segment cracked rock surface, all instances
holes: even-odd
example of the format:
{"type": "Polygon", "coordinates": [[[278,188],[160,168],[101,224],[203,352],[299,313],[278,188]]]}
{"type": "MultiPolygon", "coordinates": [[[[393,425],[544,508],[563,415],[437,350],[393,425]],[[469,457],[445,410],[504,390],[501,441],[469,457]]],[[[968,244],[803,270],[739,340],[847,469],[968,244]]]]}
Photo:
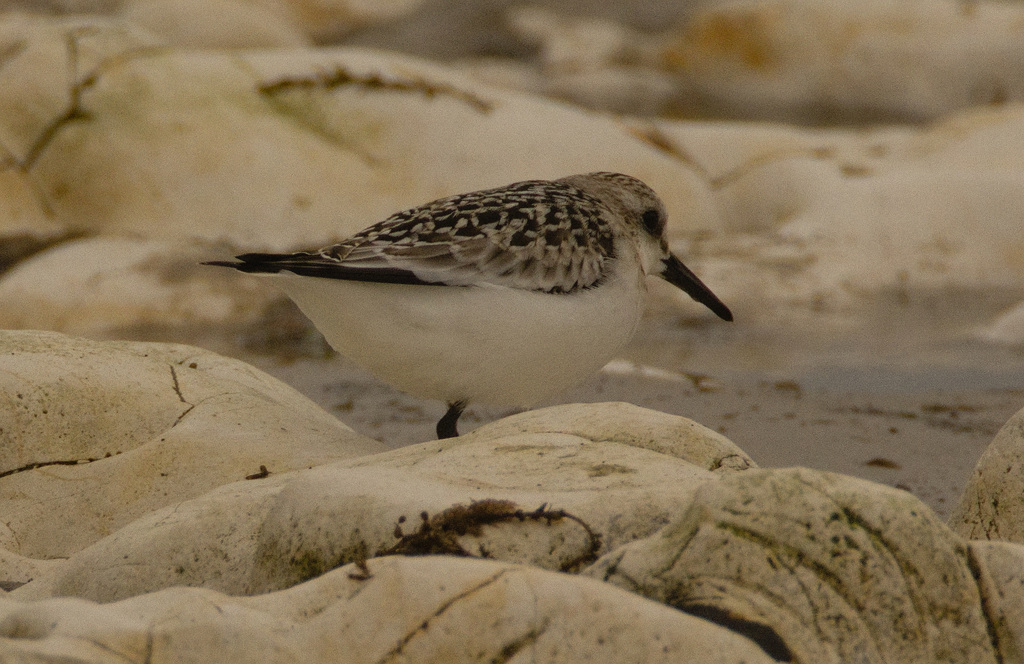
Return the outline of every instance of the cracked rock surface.
{"type": "Polygon", "coordinates": [[[722,664],[765,664],[774,661],[749,640],[726,629],[602,583],[525,566],[445,557],[387,557],[337,569],[293,588],[254,597],[234,597],[203,589],[173,588],[100,606],[82,599],[62,598],[27,604],[0,597],[0,656],[25,661],[53,661],[66,656],[80,662],[344,662],[352,664],[390,662],[442,662],[587,661],[703,663],[711,651],[722,664]]]}
{"type": "Polygon", "coordinates": [[[683,610],[727,624],[754,638],[780,660],[807,662],[999,662],[991,620],[974,575],[976,571],[965,542],[948,530],[925,505],[908,493],[849,477],[800,468],[752,470],[700,488],[691,507],[659,533],[610,552],[586,573],[683,610]]]}
{"type": "Polygon", "coordinates": [[[398,210],[444,195],[536,177],[555,177],[602,168],[632,172],[663,192],[667,207],[677,220],[713,218],[703,186],[688,167],[659,152],[613,119],[579,112],[565,106],[487,86],[430,63],[395,54],[350,48],[255,50],[238,53],[167,48],[129,23],[96,18],[86,19],[0,21],[0,63],[1,192],[25,203],[26,211],[90,233],[134,234],[153,239],[197,238],[278,249],[325,241],[325,233],[351,233],[398,210]],[[602,134],[602,141],[580,141],[581,136],[602,134]],[[474,154],[473,168],[465,168],[466,154],[474,154]],[[422,140],[444,134],[444,141],[422,140]]]}
{"type": "Polygon", "coordinates": [[[347,661],[514,661],[522,651],[542,660],[689,661],[744,662],[1013,662],[1022,651],[1024,583],[1019,572],[1024,547],[1008,542],[965,541],[909,493],[850,477],[807,469],[761,469],[728,439],[691,421],[620,403],[580,404],[535,410],[499,420],[460,437],[381,452],[382,444],[359,437],[303,397],[243,363],[187,346],[133,342],[93,342],[45,332],[0,332],[0,404],[4,409],[5,469],[0,477],[0,657],[54,661],[71,652],[82,661],[187,661],[303,658],[329,662],[343,646],[347,661]],[[208,638],[189,638],[199,624],[208,638]]]}
{"type": "Polygon", "coordinates": [[[1024,543],[1024,495],[1021,478],[1024,471],[1024,409],[1014,415],[1002,428],[980,458],[957,507],[950,519],[951,526],[961,535],[969,539],[996,540],[1024,543]]]}
{"type": "MultiPolygon", "coordinates": [[[[0,328],[53,329],[98,338],[174,339],[231,349],[284,376],[350,424],[384,439],[425,440],[436,419],[429,405],[395,394],[325,357],[319,337],[258,280],[197,265],[235,252],[318,247],[403,208],[459,191],[590,170],[622,170],[648,181],[666,199],[671,243],[738,313],[735,326],[711,327],[682,295],[652,284],[652,307],[632,355],[580,394],[579,400],[625,400],[699,417],[704,424],[620,403],[571,405],[503,417],[460,438],[386,451],[259,370],[188,345],[90,342],[50,333],[0,332],[0,662],[417,661],[1014,662],[1024,661],[1024,538],[1020,521],[1022,412],[1004,427],[980,463],[949,529],[913,493],[943,514],[957,496],[970,463],[1019,403],[995,409],[950,395],[899,405],[892,395],[817,400],[815,374],[831,390],[864,368],[890,388],[954,357],[952,381],[993,370],[1019,387],[1021,314],[1004,308],[1021,300],[1024,121],[1020,7],[991,2],[858,0],[824,11],[806,0],[712,2],[647,27],[507,3],[422,3],[469,7],[489,35],[509,26],[537,48],[534,64],[433,63],[383,50],[300,46],[411,9],[421,0],[15,0],[16,6],[100,7],[105,17],[0,14],[0,328]],[[762,119],[888,121],[851,127],[688,119],[687,107],[762,119]],[[724,432],[768,465],[823,464],[889,485],[801,468],[761,469],[724,432]],[[640,115],[615,118],[521,92],[524,88],[640,115]]],[[[466,412],[467,427],[490,419],[466,412]]]]}
{"type": "MultiPolygon", "coordinates": [[[[645,410],[628,404],[588,404],[551,408],[511,417],[455,439],[426,443],[323,465],[293,473],[275,472],[265,479],[236,481],[189,500],[180,500],[144,515],[91,546],[81,547],[60,567],[13,592],[22,599],[72,595],[99,601],[111,601],[176,585],[198,585],[234,594],[252,594],[287,588],[336,567],[373,555],[442,553],[500,559],[555,570],[576,571],[610,549],[651,534],[688,506],[697,487],[753,465],[749,458],[722,437],[686,419],[645,410]]],[[[305,459],[291,467],[313,464],[305,459]]]]}
{"type": "Polygon", "coordinates": [[[380,450],[382,446],[355,433],[284,384],[243,363],[190,346],[129,342],[100,343],[54,333],[4,331],[0,333],[0,423],[0,546],[20,556],[43,559],[68,556],[114,532],[136,518],[162,506],[175,504],[258,470],[261,464],[280,472],[380,450]]]}

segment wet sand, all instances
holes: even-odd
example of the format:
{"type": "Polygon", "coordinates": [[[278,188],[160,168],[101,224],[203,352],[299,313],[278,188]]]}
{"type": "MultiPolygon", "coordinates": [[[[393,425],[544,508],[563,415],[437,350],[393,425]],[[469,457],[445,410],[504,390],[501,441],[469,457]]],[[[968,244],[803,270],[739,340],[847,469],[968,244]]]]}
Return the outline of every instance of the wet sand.
{"type": "MultiPolygon", "coordinates": [[[[625,361],[614,362],[597,377],[552,403],[623,401],[691,418],[726,435],[764,467],[804,466],[843,473],[909,490],[946,518],[957,501],[977,460],[1000,427],[1024,404],[1024,390],[1002,389],[913,391],[909,392],[843,391],[806,387],[798,380],[752,373],[721,376],[644,371],[625,361]]],[[[435,422],[444,412],[442,404],[409,397],[379,382],[341,358],[326,360],[301,359],[287,362],[265,357],[250,359],[261,368],[294,386],[354,429],[395,447],[433,439],[435,422]]],[[[460,423],[463,433],[515,410],[477,406],[469,408],[460,423]]]]}

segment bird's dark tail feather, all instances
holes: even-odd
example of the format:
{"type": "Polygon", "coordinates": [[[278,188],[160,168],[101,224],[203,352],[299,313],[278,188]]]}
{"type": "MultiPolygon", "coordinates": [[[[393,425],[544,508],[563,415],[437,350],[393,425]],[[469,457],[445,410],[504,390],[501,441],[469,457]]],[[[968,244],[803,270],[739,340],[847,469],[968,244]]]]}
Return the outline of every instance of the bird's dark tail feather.
{"type": "Polygon", "coordinates": [[[210,261],[201,263],[204,265],[230,267],[246,273],[264,273],[273,274],[289,269],[289,263],[294,261],[296,257],[292,254],[248,253],[236,256],[238,262],[230,261],[210,261]]]}
{"type": "Polygon", "coordinates": [[[212,261],[201,263],[207,265],[229,267],[248,273],[274,274],[286,271],[302,276],[340,280],[411,285],[443,285],[443,282],[423,280],[411,271],[387,266],[373,267],[363,267],[345,264],[335,260],[323,257],[317,253],[301,253],[291,254],[248,253],[235,257],[240,262],[220,261],[212,261]]]}

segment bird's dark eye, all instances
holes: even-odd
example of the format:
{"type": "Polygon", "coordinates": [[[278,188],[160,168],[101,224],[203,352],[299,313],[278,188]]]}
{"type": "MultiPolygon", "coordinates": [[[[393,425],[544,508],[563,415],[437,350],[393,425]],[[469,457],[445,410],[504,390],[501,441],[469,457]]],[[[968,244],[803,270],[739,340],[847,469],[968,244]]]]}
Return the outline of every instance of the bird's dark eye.
{"type": "Polygon", "coordinates": [[[664,225],[659,211],[654,209],[649,209],[642,213],[642,221],[645,228],[649,234],[656,237],[660,237],[662,233],[664,225]]]}

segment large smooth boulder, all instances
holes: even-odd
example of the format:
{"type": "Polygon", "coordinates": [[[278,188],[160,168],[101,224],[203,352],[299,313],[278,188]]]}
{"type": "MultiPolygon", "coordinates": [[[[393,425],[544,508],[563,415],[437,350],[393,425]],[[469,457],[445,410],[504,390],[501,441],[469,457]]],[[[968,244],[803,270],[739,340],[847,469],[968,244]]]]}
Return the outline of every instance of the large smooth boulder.
{"type": "Polygon", "coordinates": [[[997,662],[986,613],[966,544],[944,526],[932,511],[909,493],[849,477],[800,468],[754,470],[701,486],[690,509],[656,534],[607,554],[586,573],[696,615],[708,617],[751,636],[780,661],[835,662],[997,662]]]}
{"type": "Polygon", "coordinates": [[[268,325],[260,319],[272,303],[284,297],[257,279],[200,264],[215,250],[201,243],[100,236],[63,242],[19,263],[0,279],[0,301],[6,305],[0,317],[7,328],[56,330],[69,334],[103,338],[130,337],[156,330],[189,330],[194,338],[218,326],[268,325]]]}
{"type": "Polygon", "coordinates": [[[185,345],[130,342],[95,342],[54,333],[2,331],[0,337],[0,500],[3,516],[0,544],[21,557],[44,559],[66,557],[115,532],[142,515],[201,495],[218,486],[241,480],[265,467],[274,474],[383,450],[382,444],[359,435],[291,388],[244,363],[185,345]]]}
{"type": "MultiPolygon", "coordinates": [[[[763,123],[659,122],[652,132],[670,150],[695,164],[707,177],[728,233],[699,242],[706,277],[720,284],[723,295],[800,303],[829,310],[859,299],[894,292],[941,292],[945,289],[1017,290],[1024,274],[1021,249],[1017,239],[1024,192],[1024,105],[1010,104],[1001,107],[973,109],[949,115],[924,128],[811,129],[763,123]]],[[[751,315],[764,315],[752,307],[751,315]]]]}
{"type": "Polygon", "coordinates": [[[1006,541],[1024,544],[1024,408],[1015,414],[1000,430],[981,456],[971,476],[958,504],[950,518],[950,526],[962,536],[969,539],[1006,541]]]}
{"type": "Polygon", "coordinates": [[[68,562],[13,592],[19,599],[71,595],[106,602],[177,585],[197,585],[233,594],[261,593],[295,585],[331,569],[372,555],[441,553],[492,558],[573,572],[607,551],[652,534],[687,508],[699,486],[753,466],[749,458],[725,438],[684,418],[657,413],[626,404],[589,404],[549,408],[502,420],[455,439],[434,441],[294,472],[228,484],[197,497],[153,510],[98,542],[72,554],[68,562]]]}
{"type": "Polygon", "coordinates": [[[443,196],[534,178],[551,178],[596,170],[616,170],[638,175],[658,191],[671,214],[673,234],[717,229],[719,217],[708,188],[690,166],[672,158],[614,118],[482,84],[446,68],[396,54],[349,48],[226,51],[171,48],[131,23],[103,19],[0,19],[0,42],[20,45],[0,70],[0,133],[10,166],[0,175],[0,244],[10,248],[11,273],[0,273],[0,326],[110,336],[128,321],[156,325],[247,324],[275,291],[262,283],[194,265],[200,260],[223,259],[246,250],[287,250],[324,246],[402,210],[443,196]],[[61,316],[71,297],[79,298],[79,316],[61,316]],[[34,252],[60,240],[68,244],[33,256],[34,252]],[[130,294],[122,299],[110,295],[114,283],[130,294]],[[64,261],[81,261],[83,270],[68,270],[64,261]]]}
{"type": "Polygon", "coordinates": [[[599,170],[620,170],[644,179],[662,194],[675,225],[694,228],[715,227],[715,213],[703,184],[693,171],[635,135],[613,119],[538,98],[486,86],[444,68],[400,55],[356,49],[285,49],[232,53],[164,48],[129,24],[94,19],[87,23],[38,20],[0,21],[0,36],[20,40],[21,47],[0,71],[0,128],[19,176],[11,185],[33,190],[36,205],[60,222],[90,233],[135,234],[150,238],[226,240],[240,247],[285,248],[322,242],[354,232],[396,211],[443,196],[525,179],[599,170]]]}
{"type": "Polygon", "coordinates": [[[917,121],[933,119],[952,110],[1024,99],[1024,51],[1019,47],[1024,33],[1024,12],[1018,4],[982,1],[965,5],[955,0],[866,0],[844,1],[790,0],[741,0],[703,4],[681,26],[661,36],[661,43],[647,48],[649,62],[677,75],[679,87],[689,93],[690,113],[698,110],[719,116],[829,124],[839,121],[917,121]]]}
{"type": "Polygon", "coordinates": [[[390,557],[349,565],[290,589],[254,597],[233,597],[209,590],[173,588],[104,605],[70,597],[27,603],[0,597],[0,658],[5,661],[152,662],[341,662],[348,664],[383,662],[447,662],[453,664],[487,661],[686,663],[706,662],[710,652],[720,664],[767,664],[774,661],[749,640],[725,629],[597,581],[517,565],[442,557],[390,557]]]}
{"type": "Polygon", "coordinates": [[[990,635],[1001,657],[1000,662],[1015,662],[1024,661],[1024,546],[1005,542],[970,541],[968,548],[987,616],[990,635]]]}

